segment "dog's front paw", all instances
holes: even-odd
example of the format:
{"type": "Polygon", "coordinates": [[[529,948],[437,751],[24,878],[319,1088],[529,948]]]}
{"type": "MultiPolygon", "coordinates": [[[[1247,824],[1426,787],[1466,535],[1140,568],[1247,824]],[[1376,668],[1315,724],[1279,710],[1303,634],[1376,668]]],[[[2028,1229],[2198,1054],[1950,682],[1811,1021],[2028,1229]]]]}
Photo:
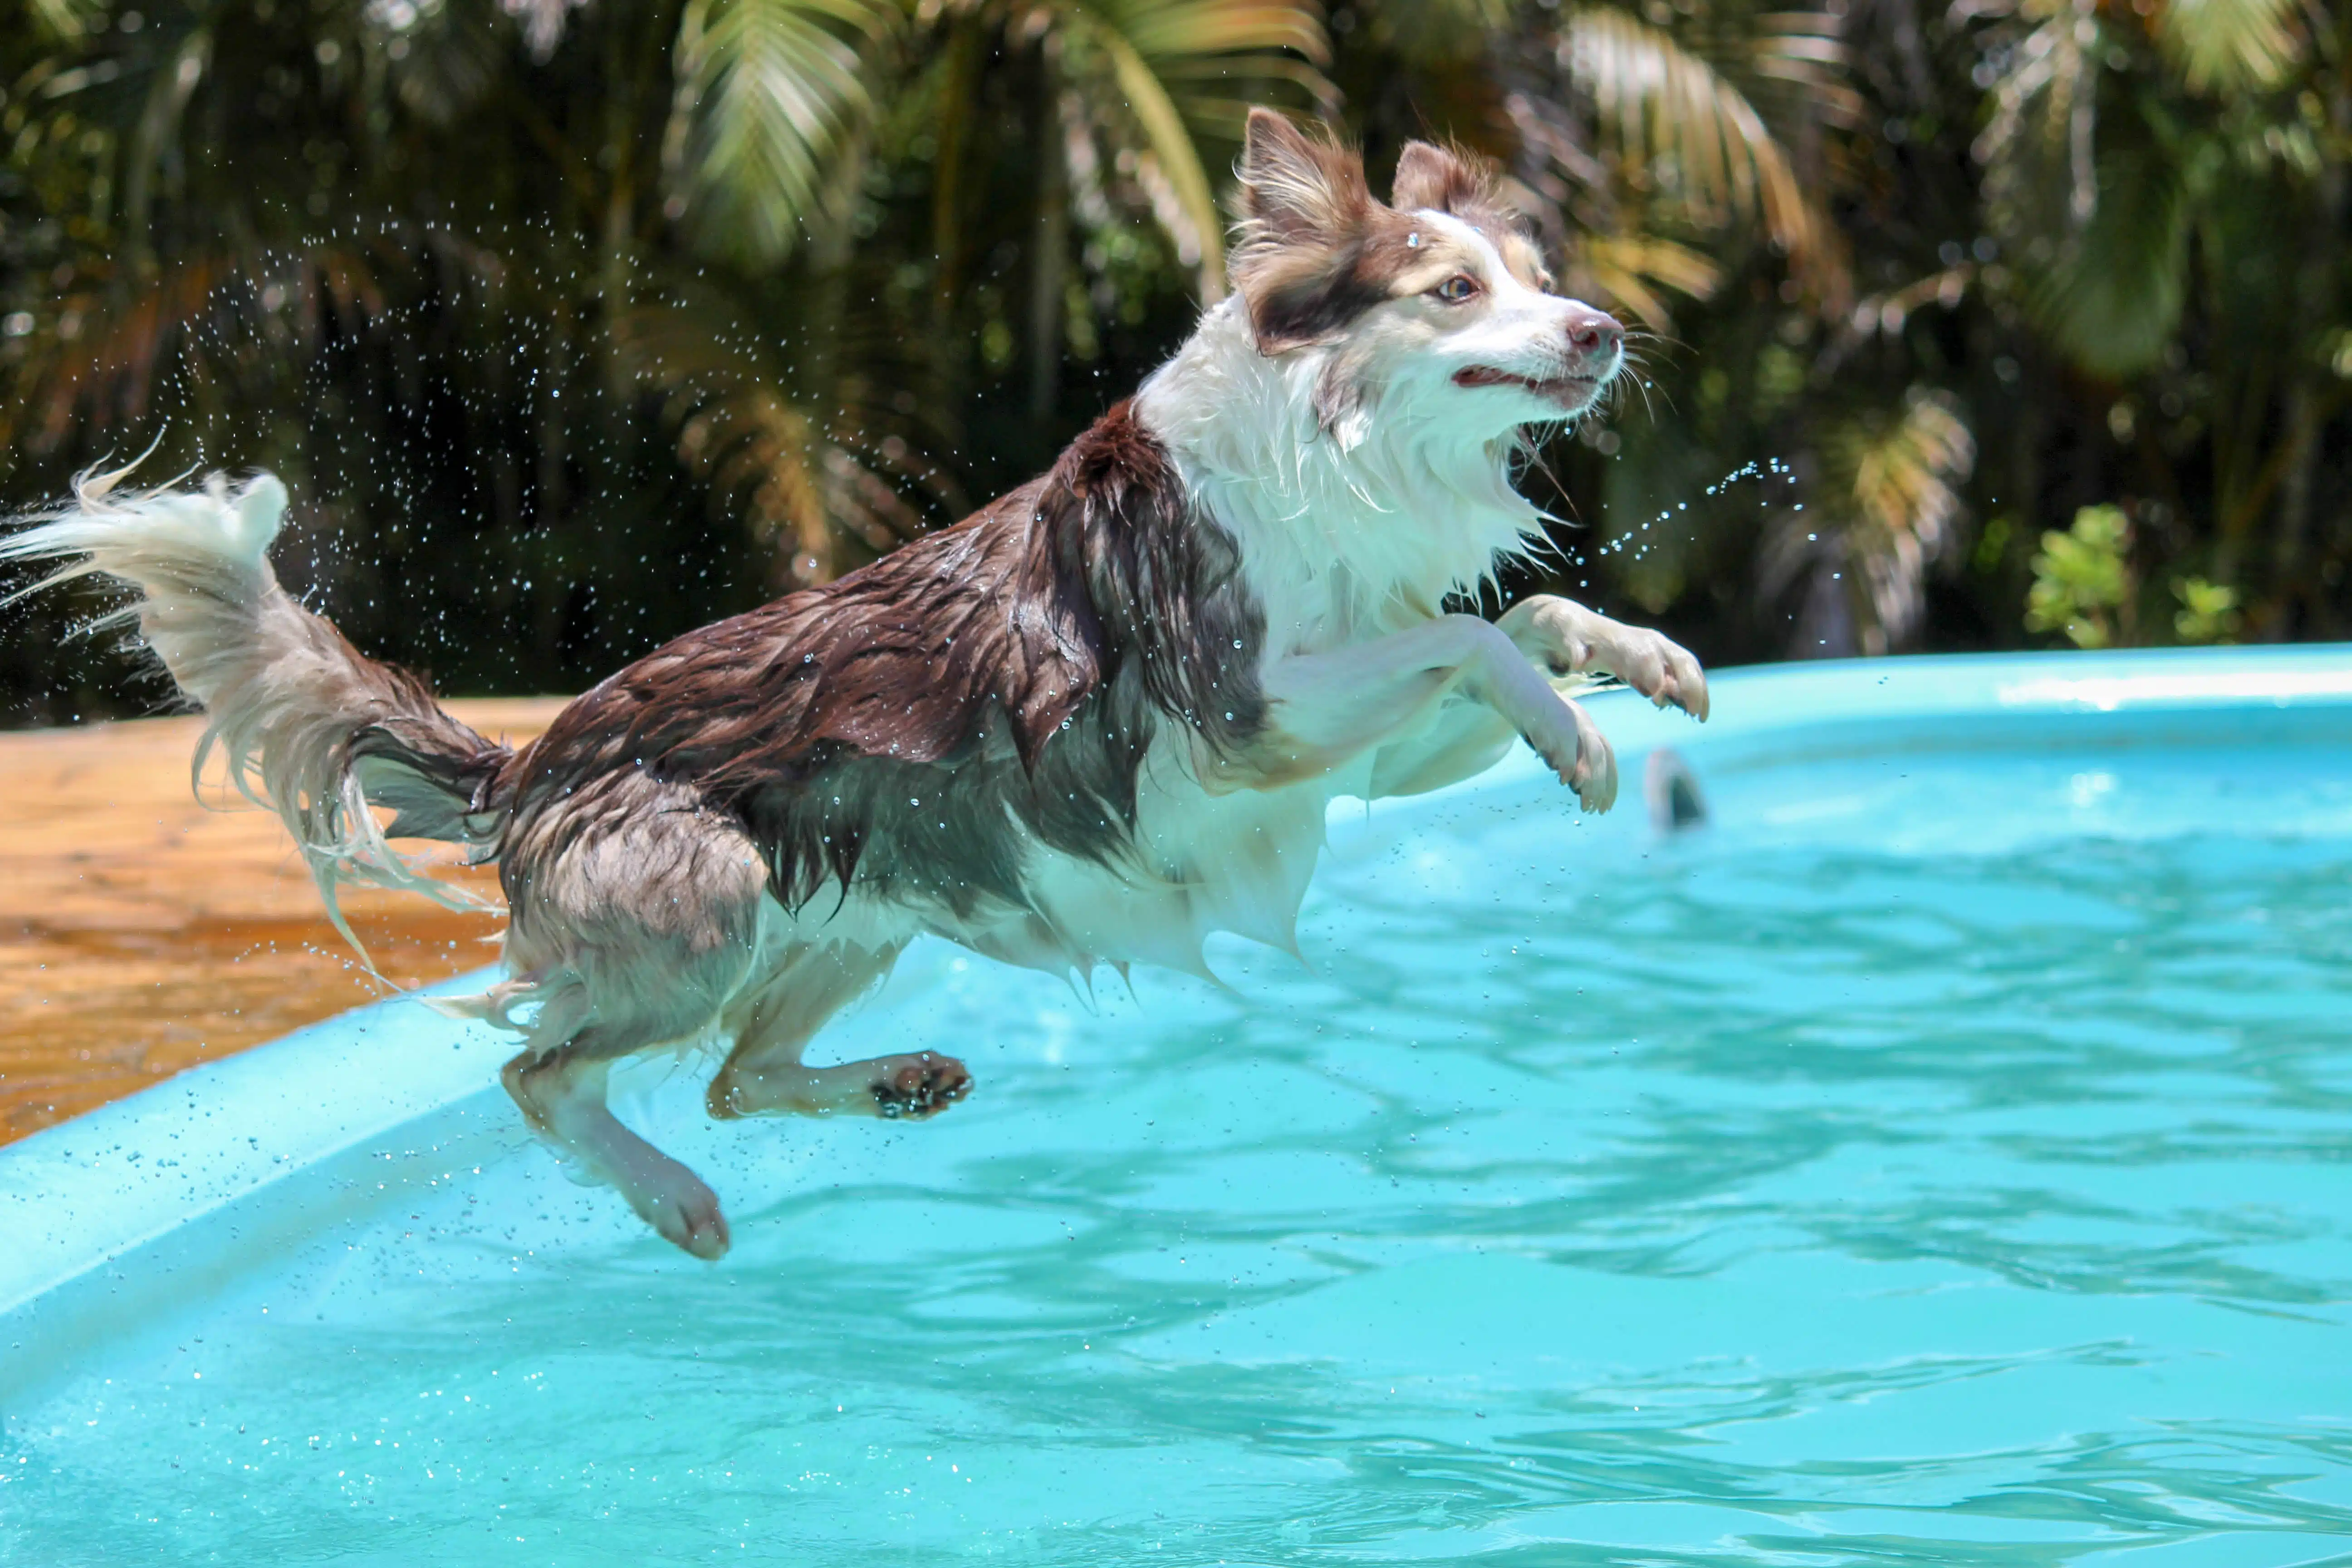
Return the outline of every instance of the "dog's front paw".
{"type": "Polygon", "coordinates": [[[1708,717],[1709,700],[1705,674],[1695,656],[1654,630],[1610,623],[1616,635],[1604,658],[1595,659],[1593,667],[1607,670],[1660,707],[1675,704],[1703,722],[1708,717]]]}
{"type": "Polygon", "coordinates": [[[1613,677],[1661,706],[1672,703],[1703,721],[1708,715],[1709,702],[1705,674],[1696,657],[1654,630],[1625,625],[1568,600],[1550,595],[1538,595],[1517,605],[1500,624],[1525,654],[1557,677],[1596,673],[1613,677]]]}
{"type": "Polygon", "coordinates": [[[877,1115],[886,1119],[926,1119],[964,1097],[971,1089],[971,1076],[958,1059],[926,1051],[908,1058],[897,1058],[885,1077],[871,1086],[877,1115]]]}
{"type": "Polygon", "coordinates": [[[1617,792],[1617,771],[1612,746],[1581,706],[1564,699],[1555,699],[1553,705],[1523,731],[1526,739],[1561,781],[1576,792],[1582,810],[1592,813],[1606,812],[1613,805],[1617,792]]]}

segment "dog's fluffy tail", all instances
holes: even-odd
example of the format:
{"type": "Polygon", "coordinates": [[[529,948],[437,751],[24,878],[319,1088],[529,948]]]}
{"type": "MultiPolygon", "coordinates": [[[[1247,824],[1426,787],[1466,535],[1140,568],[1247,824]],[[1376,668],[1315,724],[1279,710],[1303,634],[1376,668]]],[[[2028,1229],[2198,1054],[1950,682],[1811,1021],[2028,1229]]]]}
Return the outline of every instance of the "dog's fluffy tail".
{"type": "Polygon", "coordinates": [[[229,777],[244,795],[280,816],[300,848],[337,928],[375,973],[338,904],[338,887],[350,882],[411,890],[454,909],[493,908],[464,890],[429,876],[389,847],[387,837],[424,837],[467,844],[473,861],[494,859],[506,813],[490,797],[499,769],[511,753],[443,711],[416,675],[362,657],[329,622],[299,605],[279,585],[266,555],[288,505],[285,486],[265,472],[235,489],[217,474],[199,489],[164,488],[118,495],[124,470],[80,477],[72,504],[0,541],[0,559],[65,563],[27,592],[92,574],[133,586],[141,596],[98,625],[135,620],[139,635],[211,719],[194,755],[191,777],[199,783],[215,747],[226,753],[229,777]],[[371,805],[397,814],[388,827],[378,823],[371,805]]]}

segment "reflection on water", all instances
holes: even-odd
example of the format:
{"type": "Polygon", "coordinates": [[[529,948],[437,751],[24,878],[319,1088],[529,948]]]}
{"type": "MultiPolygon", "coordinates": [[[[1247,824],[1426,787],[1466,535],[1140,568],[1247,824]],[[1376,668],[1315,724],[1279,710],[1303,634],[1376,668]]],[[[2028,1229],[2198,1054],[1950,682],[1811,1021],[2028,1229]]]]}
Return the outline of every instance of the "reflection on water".
{"type": "Polygon", "coordinates": [[[443,1203],[343,1236],[157,1347],[6,1421],[0,1452],[0,1557],[32,1562],[906,1563],[982,1558],[1032,1563],[2090,1563],[2129,1552],[2167,1568],[2351,1561],[2352,1052],[2343,1039],[2352,959],[2352,752],[2315,747],[2192,757],[2129,752],[1875,763],[1705,779],[1714,826],[1664,840],[1630,817],[1580,829],[1553,793],[1521,784],[1443,806],[1435,833],[1343,828],[1305,938],[1320,973],[1233,949],[1234,994],[1151,973],[1097,999],[940,952],[900,988],[916,1000],[845,1021],[842,1052],[951,1043],[974,1061],[981,1091],[936,1125],[698,1126],[691,1082],[646,1087],[632,1112],[702,1165],[733,1205],[738,1251],[716,1269],[685,1261],[525,1151],[452,1173],[443,1203]]]}

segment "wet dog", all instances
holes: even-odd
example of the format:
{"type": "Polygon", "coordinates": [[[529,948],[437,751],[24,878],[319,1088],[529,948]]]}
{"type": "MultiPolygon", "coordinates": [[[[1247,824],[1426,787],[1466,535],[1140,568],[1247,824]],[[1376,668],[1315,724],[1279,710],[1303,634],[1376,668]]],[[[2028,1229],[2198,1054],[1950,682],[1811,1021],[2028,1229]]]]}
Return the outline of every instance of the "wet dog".
{"type": "Polygon", "coordinates": [[[1522,599],[1496,623],[1444,607],[1540,535],[1541,516],[1510,482],[1528,430],[1587,415],[1623,365],[1622,331],[1606,313],[1552,293],[1538,251],[1475,163],[1424,142],[1405,149],[1388,204],[1371,196],[1356,156],[1262,110],[1249,118],[1231,294],[1139,392],[1076,439],[1045,477],[859,572],[682,637],[602,682],[520,751],[494,744],[442,711],[421,679],[366,658],[280,589],[266,558],[288,498],[276,479],[121,495],[118,475],[85,479],[73,505],[10,537],[0,551],[134,584],[138,630],[209,719],[236,781],[286,820],[330,904],[347,880],[458,897],[392,850],[388,838],[443,839],[499,864],[509,911],[503,984],[454,1006],[525,1037],[503,1079],[530,1125],[681,1248],[715,1258],[730,1243],[719,1200],[699,1178],[625,1127],[605,1106],[605,1073],[618,1058],[717,1038],[730,1049],[707,1094],[711,1114],[933,1116],[968,1092],[965,1067],[931,1052],[810,1067],[805,1043],[926,931],[1011,963],[1065,973],[1138,961],[1197,971],[1213,930],[1288,947],[1333,796],[1411,795],[1477,773],[1523,738],[1591,812],[1609,808],[1618,785],[1609,744],[1568,692],[1610,677],[1705,718],[1705,676],[1678,646],[1554,596],[1522,599]]]}

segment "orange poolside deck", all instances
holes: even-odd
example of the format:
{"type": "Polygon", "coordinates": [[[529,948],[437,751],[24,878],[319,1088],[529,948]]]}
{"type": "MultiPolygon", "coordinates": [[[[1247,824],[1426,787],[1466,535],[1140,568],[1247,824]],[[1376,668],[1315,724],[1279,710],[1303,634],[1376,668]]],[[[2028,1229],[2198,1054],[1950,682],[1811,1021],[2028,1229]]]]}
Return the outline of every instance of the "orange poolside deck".
{"type": "MultiPolygon", "coordinates": [[[[226,797],[216,776],[201,801],[190,791],[189,765],[201,719],[166,718],[0,735],[0,1143],[12,1141],[199,1063],[261,1042],[382,995],[323,914],[312,884],[275,816],[226,797]]],[[[448,911],[415,897],[350,889],[343,905],[385,976],[405,984],[444,978],[492,961],[496,917],[448,911]]],[[[562,699],[452,701],[450,708],[486,733],[520,739],[544,728],[562,699]]],[[[493,896],[496,885],[485,871],[454,873],[493,896]]]]}

